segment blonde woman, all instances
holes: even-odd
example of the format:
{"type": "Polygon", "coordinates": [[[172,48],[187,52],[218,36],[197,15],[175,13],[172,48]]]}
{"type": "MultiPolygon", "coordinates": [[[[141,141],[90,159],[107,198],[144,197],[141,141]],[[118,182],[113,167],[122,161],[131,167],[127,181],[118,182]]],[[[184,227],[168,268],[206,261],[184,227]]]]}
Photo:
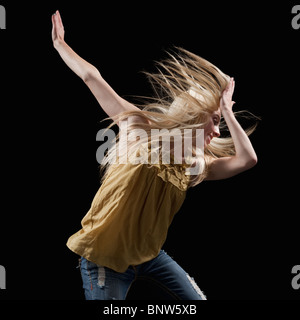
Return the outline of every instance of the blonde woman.
{"type": "Polygon", "coordinates": [[[170,223],[184,201],[187,189],[196,185],[202,181],[228,178],[253,167],[258,160],[248,136],[252,130],[246,133],[238,123],[232,110],[233,103],[232,98],[235,82],[216,67],[204,59],[183,49],[160,64],[159,73],[148,75],[162,94],[142,107],[138,107],[121,98],[107,83],[96,68],[77,55],[64,41],[64,29],[60,15],[57,10],[52,17],[52,37],[54,46],[67,66],[79,76],[89,88],[103,109],[112,121],[110,127],[115,124],[119,126],[119,133],[113,146],[107,152],[100,163],[103,173],[101,186],[94,198],[90,209],[82,221],[82,229],[68,239],[67,246],[80,257],[81,272],[86,299],[101,300],[124,300],[131,285],[137,278],[148,278],[165,290],[172,299],[193,300],[202,300],[207,299],[193,279],[162,249],[170,223]],[[175,151],[175,145],[184,139],[183,130],[191,130],[189,153],[175,151]],[[160,140],[171,134],[173,138],[168,149],[163,150],[160,140]],[[226,125],[230,132],[230,137],[220,137],[219,125],[226,125]],[[128,139],[135,130],[143,130],[145,134],[136,139],[128,139]],[[198,128],[201,132],[202,144],[197,144],[198,128]],[[167,151],[170,156],[170,163],[162,161],[167,151]],[[192,174],[189,170],[198,166],[200,170],[192,174]],[[146,161],[133,162],[142,155],[146,161]],[[151,161],[153,154],[159,161],[151,161]],[[126,153],[124,147],[122,141],[126,141],[126,153]],[[114,161],[117,149],[118,161],[114,161]],[[222,116],[225,120],[220,124],[222,116]]]}

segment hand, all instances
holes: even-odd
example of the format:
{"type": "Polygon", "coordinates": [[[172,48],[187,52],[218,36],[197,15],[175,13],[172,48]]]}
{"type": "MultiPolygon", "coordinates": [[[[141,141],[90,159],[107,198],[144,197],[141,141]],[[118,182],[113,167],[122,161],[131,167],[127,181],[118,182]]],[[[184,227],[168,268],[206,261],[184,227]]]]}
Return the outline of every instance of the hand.
{"type": "Polygon", "coordinates": [[[232,107],[234,103],[236,102],[232,101],[233,91],[234,93],[235,82],[233,78],[230,78],[230,80],[225,90],[223,91],[222,96],[220,100],[220,108],[222,113],[228,111],[232,111],[232,107]]]}
{"type": "Polygon", "coordinates": [[[60,14],[58,10],[57,10],[55,14],[53,14],[51,18],[52,20],[52,38],[54,46],[59,43],[59,42],[64,41],[64,37],[65,33],[64,28],[60,14]]]}

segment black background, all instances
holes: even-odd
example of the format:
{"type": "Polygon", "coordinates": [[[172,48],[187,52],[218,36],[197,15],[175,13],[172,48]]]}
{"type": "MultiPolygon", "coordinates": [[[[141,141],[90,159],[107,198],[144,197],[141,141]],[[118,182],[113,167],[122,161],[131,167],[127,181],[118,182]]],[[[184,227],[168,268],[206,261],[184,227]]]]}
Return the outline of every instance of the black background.
{"type": "MultiPolygon", "coordinates": [[[[246,109],[263,118],[251,139],[258,156],[258,164],[252,169],[228,180],[203,183],[188,191],[186,201],[172,223],[164,249],[194,278],[209,300],[277,300],[300,299],[300,290],[294,290],[291,285],[293,265],[299,264],[298,175],[299,76],[300,72],[299,53],[300,30],[294,30],[291,25],[291,9],[297,2],[227,2],[181,1],[110,2],[85,1],[80,4],[63,4],[59,1],[27,2],[1,2],[7,13],[7,30],[0,30],[1,102],[1,176],[0,265],[5,266],[7,273],[7,290],[0,290],[0,300],[83,300],[84,296],[77,262],[78,257],[65,246],[68,237],[80,229],[80,221],[88,210],[99,185],[99,168],[95,155],[100,143],[95,140],[97,131],[109,124],[99,122],[106,116],[84,83],[65,65],[51,44],[51,14],[60,9],[66,31],[65,40],[78,54],[98,68],[103,76],[118,94],[131,101],[130,95],[152,95],[152,89],[141,71],[155,71],[154,61],[166,57],[165,51],[179,45],[209,60],[235,79],[235,110],[246,109]]],[[[136,283],[127,299],[158,299],[160,293],[146,283],[136,283]]]]}

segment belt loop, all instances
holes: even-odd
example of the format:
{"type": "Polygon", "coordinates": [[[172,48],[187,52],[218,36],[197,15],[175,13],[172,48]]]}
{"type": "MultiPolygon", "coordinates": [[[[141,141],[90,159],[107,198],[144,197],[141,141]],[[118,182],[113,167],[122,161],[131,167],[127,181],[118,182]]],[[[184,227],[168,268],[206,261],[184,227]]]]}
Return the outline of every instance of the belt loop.
{"type": "Polygon", "coordinates": [[[81,256],[78,260],[78,266],[75,268],[80,268],[81,271],[81,268],[82,258],[81,256]]]}

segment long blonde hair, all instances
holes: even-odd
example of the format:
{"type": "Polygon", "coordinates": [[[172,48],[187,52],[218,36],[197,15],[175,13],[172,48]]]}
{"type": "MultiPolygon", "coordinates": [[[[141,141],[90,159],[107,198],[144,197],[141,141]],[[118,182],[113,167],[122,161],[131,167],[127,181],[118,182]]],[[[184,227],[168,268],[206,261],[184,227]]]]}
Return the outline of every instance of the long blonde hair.
{"type": "MultiPolygon", "coordinates": [[[[133,111],[128,111],[121,113],[116,116],[103,119],[102,121],[111,119],[112,123],[106,128],[108,129],[119,122],[124,121],[131,116],[139,116],[143,121],[134,122],[129,124],[127,129],[129,134],[134,130],[142,129],[147,132],[147,137],[141,137],[136,141],[130,141],[128,148],[129,159],[132,155],[136,155],[136,151],[143,147],[147,149],[149,145],[149,136],[153,140],[159,141],[159,137],[172,134],[176,140],[176,135],[180,135],[183,129],[187,129],[204,128],[211,114],[219,109],[221,96],[229,81],[230,77],[222,72],[221,70],[205,59],[182,48],[176,48],[178,52],[173,54],[168,53],[169,58],[157,63],[158,69],[158,73],[145,73],[148,77],[154,89],[156,97],[150,98],[143,104],[138,106],[141,110],[133,111]],[[160,129],[159,134],[153,134],[153,129],[160,129]]],[[[217,158],[235,155],[235,149],[231,136],[214,138],[204,150],[204,158],[202,153],[198,160],[202,168],[200,173],[190,177],[189,187],[195,186],[205,179],[209,171],[210,163],[213,158],[217,158]]],[[[120,143],[120,131],[114,141],[113,145],[107,152],[100,164],[102,176],[101,182],[105,179],[108,169],[115,160],[116,150],[122,150],[120,143]]],[[[254,125],[251,129],[246,130],[247,134],[254,132],[254,125]]],[[[227,126],[223,120],[220,125],[221,129],[227,126]]],[[[154,150],[161,155],[161,148],[154,150]]]]}

